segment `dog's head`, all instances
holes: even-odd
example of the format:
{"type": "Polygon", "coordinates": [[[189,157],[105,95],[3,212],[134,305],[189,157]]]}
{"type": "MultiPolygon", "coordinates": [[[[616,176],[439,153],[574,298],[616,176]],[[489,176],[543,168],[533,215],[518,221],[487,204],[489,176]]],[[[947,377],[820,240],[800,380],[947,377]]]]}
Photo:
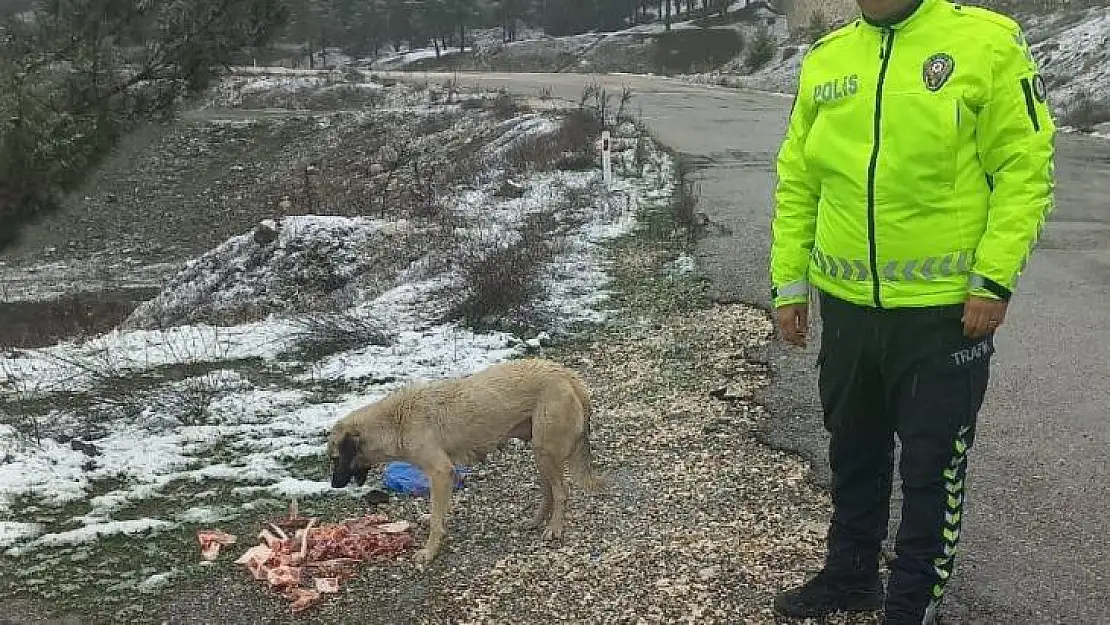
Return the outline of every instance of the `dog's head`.
{"type": "Polygon", "coordinates": [[[357,485],[361,486],[365,484],[371,463],[366,459],[358,433],[340,423],[334,428],[328,437],[327,452],[331,463],[332,471],[331,484],[333,488],[342,488],[347,486],[353,478],[357,485]]]}

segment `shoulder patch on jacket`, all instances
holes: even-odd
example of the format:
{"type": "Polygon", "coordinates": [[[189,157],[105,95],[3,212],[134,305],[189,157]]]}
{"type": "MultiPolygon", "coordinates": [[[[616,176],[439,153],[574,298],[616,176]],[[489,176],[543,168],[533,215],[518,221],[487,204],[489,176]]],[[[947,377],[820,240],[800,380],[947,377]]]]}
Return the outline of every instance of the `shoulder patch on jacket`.
{"type": "Polygon", "coordinates": [[[1022,28],[1018,22],[1011,18],[995,11],[981,7],[957,4],[953,4],[952,8],[957,14],[981,20],[992,24],[1001,28],[1011,35],[1019,34],[1023,32],[1022,28]]]}
{"type": "Polygon", "coordinates": [[[858,26],[857,20],[847,24],[828,33],[821,37],[809,47],[806,53],[806,57],[811,54],[821,47],[830,42],[845,36],[856,29],[858,26]]]}
{"type": "Polygon", "coordinates": [[[958,14],[976,20],[976,26],[984,25],[982,32],[997,50],[1008,50],[1021,54],[1033,72],[1036,71],[1036,62],[1030,45],[1025,35],[1024,29],[1016,20],[985,8],[960,5],[953,5],[952,9],[958,14]]]}

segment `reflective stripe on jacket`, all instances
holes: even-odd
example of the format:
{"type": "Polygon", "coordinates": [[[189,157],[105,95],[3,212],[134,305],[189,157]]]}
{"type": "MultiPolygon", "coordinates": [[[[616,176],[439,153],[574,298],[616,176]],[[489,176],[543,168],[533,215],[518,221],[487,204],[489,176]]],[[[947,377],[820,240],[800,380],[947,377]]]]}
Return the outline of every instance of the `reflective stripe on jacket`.
{"type": "Polygon", "coordinates": [[[798,91],[785,140],[778,154],[775,216],[772,225],[771,274],[775,306],[805,302],[809,285],[855,304],[879,307],[910,307],[959,303],[972,293],[1008,299],[1053,205],[1055,125],[1048,106],[1045,85],[1018,24],[986,9],[955,5],[945,0],[922,0],[909,16],[894,25],[878,26],[862,18],[825,36],[810,48],[803,60],[798,91]]]}

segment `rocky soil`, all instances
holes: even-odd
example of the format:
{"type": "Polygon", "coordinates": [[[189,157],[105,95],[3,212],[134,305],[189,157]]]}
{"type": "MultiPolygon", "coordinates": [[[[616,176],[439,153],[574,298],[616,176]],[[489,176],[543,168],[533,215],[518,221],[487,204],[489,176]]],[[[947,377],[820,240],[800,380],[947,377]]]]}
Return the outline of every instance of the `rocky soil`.
{"type": "MultiPolygon", "coordinates": [[[[538,535],[518,528],[537,502],[538,492],[530,449],[513,444],[481,464],[465,489],[456,493],[447,548],[429,570],[420,573],[409,561],[369,569],[340,597],[321,606],[312,616],[316,623],[396,623],[400,615],[415,623],[778,623],[770,608],[775,592],[802,581],[819,567],[829,500],[807,480],[807,468],[799,459],[758,444],[754,433],[767,415],[750,397],[767,380],[758,356],[771,331],[764,314],[741,306],[702,306],[688,279],[662,273],[666,254],[627,247],[619,258],[626,302],[625,314],[608,329],[584,343],[561,347],[547,353],[584,373],[598,402],[593,437],[598,465],[611,481],[610,491],[592,496],[572,488],[568,533],[561,544],[544,544],[538,535]],[[667,300],[653,299],[662,294],[687,297],[667,300]]],[[[283,602],[260,591],[234,566],[222,561],[209,582],[172,602],[165,614],[168,623],[253,622],[294,622],[283,602]]],[[[426,516],[426,501],[396,496],[377,509],[396,517],[418,519],[426,516]]],[[[835,616],[826,623],[874,623],[873,615],[835,616]]]]}

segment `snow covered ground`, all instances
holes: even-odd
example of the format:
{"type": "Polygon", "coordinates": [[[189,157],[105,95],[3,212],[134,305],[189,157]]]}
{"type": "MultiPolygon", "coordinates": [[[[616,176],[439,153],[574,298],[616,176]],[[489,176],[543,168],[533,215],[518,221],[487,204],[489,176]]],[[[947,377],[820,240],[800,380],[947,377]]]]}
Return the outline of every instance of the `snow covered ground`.
{"type": "Polygon", "coordinates": [[[801,62],[808,49],[808,45],[788,45],[778,47],[772,60],[762,67],[754,71],[748,71],[744,66],[743,59],[737,59],[716,71],[683,76],[684,80],[695,83],[750,89],[788,95],[793,94],[797,89],[797,83],[800,72],[801,62]]]}
{"type": "MultiPolygon", "coordinates": [[[[650,11],[653,21],[614,31],[592,31],[575,35],[557,37],[547,36],[540,30],[524,30],[514,42],[502,42],[499,29],[473,32],[475,44],[467,48],[468,59],[455,59],[459,48],[442,51],[441,57],[447,64],[459,63],[458,69],[502,71],[549,72],[568,71],[630,73],[648,74],[661,72],[654,47],[656,42],[670,33],[696,35],[697,31],[709,32],[723,30],[736,31],[744,41],[752,41],[760,31],[766,31],[779,41],[787,36],[786,19],[758,3],[750,4],[740,1],[730,4],[728,11],[731,15],[723,19],[716,13],[710,16],[687,19],[687,15],[675,17],[669,28],[650,11]]],[[[437,58],[433,47],[383,55],[366,63],[373,69],[382,70],[421,69],[438,66],[431,61],[437,58]]]]}
{"type": "MultiPolygon", "coordinates": [[[[452,238],[436,243],[445,226],[437,221],[306,215],[269,220],[190,261],[163,285],[163,290],[115,331],[90,340],[0,353],[0,544],[12,556],[54,546],[84,544],[106,536],[187,531],[186,526],[213,523],[250,511],[252,498],[320,494],[330,490],[329,482],[303,478],[304,463],[323,463],[323,440],[330,425],[347,412],[409,382],[466,374],[529,352],[578,323],[605,320],[608,279],[605,245],[633,229],[642,210],[667,206],[676,185],[674,162],[627,122],[614,130],[614,179],[607,189],[598,167],[509,174],[503,157],[521,142],[557,132],[561,122],[553,115],[523,112],[502,121],[486,115],[476,136],[486,137],[484,182],[447,191],[452,238]],[[466,293],[462,251],[497,250],[528,234],[525,227],[541,214],[562,225],[561,242],[539,270],[544,287],[533,305],[547,322],[538,336],[498,331],[479,333],[447,318],[445,293],[466,293]],[[381,335],[310,358],[302,350],[307,320],[339,317],[352,328],[380,330],[381,335]],[[343,297],[329,299],[326,307],[297,299],[322,274],[341,280],[343,297]],[[248,322],[228,323],[246,309],[265,314],[248,322]],[[519,192],[507,197],[500,190],[508,175],[519,192]],[[386,263],[382,250],[405,250],[386,263]]],[[[253,70],[239,74],[219,94],[226,98],[247,91],[328,89],[327,79],[295,72],[253,70]]],[[[366,491],[352,488],[337,496],[360,497],[366,491]]]]}
{"type": "Polygon", "coordinates": [[[1097,99],[1105,99],[1110,86],[1110,7],[1090,9],[1070,25],[1056,25],[1055,32],[1045,39],[1034,44],[1032,48],[1050,88],[1050,95],[1057,106],[1075,101],[1080,94],[1089,94],[1097,99]]]}

